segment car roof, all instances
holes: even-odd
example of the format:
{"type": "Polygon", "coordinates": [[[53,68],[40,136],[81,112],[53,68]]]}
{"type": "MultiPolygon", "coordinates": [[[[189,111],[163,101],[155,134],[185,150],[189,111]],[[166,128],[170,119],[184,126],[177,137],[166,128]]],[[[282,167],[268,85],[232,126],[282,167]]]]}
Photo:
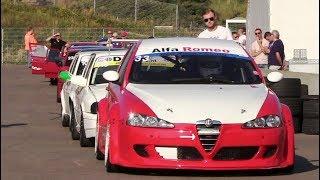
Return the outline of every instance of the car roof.
{"type": "Polygon", "coordinates": [[[173,51],[184,52],[204,52],[223,53],[236,55],[246,57],[248,57],[248,55],[244,49],[240,45],[235,42],[231,40],[223,40],[211,38],[200,38],[178,37],[172,38],[163,38],[145,39],[141,40],[141,43],[136,54],[137,55],[148,54],[160,52],[169,52],[173,51]]]}

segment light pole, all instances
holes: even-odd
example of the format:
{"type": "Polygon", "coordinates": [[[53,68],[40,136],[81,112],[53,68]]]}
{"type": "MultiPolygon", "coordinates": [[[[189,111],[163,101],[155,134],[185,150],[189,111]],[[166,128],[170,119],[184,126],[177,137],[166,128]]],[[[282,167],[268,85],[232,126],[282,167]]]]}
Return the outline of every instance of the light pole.
{"type": "Polygon", "coordinates": [[[138,5],[137,2],[138,4],[137,0],[135,0],[135,10],[134,14],[135,18],[135,23],[137,20],[137,7],[138,5]]]}
{"type": "Polygon", "coordinates": [[[93,6],[94,13],[95,15],[96,7],[96,0],[94,0],[93,3],[94,3],[93,6]]]}
{"type": "Polygon", "coordinates": [[[178,4],[176,4],[176,29],[178,29],[178,23],[179,17],[178,8],[178,4]]]}

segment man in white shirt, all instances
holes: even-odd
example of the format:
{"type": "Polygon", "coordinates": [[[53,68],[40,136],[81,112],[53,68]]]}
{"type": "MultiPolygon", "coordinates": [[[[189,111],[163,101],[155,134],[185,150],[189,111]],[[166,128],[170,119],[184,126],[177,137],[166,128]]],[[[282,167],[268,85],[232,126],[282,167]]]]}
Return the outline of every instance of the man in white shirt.
{"type": "Polygon", "coordinates": [[[238,29],[239,39],[238,40],[239,44],[243,46],[244,48],[246,45],[246,34],[245,36],[246,32],[246,28],[244,27],[242,27],[238,29]]]}
{"type": "Polygon", "coordinates": [[[266,52],[265,53],[265,49],[268,49],[269,43],[269,41],[262,37],[262,31],[260,28],[256,28],[254,32],[255,32],[255,37],[256,39],[251,45],[250,53],[259,68],[268,68],[268,56],[266,52]]]}
{"type": "Polygon", "coordinates": [[[215,38],[220,39],[233,40],[231,32],[229,29],[222,26],[220,26],[216,23],[218,23],[218,19],[217,14],[214,10],[210,9],[209,9],[205,11],[202,16],[204,21],[207,28],[197,36],[200,38],[215,38]]]}

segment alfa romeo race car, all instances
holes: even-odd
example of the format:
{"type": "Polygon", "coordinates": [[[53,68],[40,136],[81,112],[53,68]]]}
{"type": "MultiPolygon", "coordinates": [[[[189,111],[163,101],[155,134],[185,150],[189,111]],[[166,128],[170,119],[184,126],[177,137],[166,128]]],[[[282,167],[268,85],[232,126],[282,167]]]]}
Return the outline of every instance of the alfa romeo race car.
{"type": "MultiPolygon", "coordinates": [[[[104,78],[109,81],[107,99],[99,103],[98,114],[98,120],[95,151],[97,159],[104,159],[107,172],[116,171],[118,166],[141,168],[172,169],[225,170],[271,169],[293,170],[294,162],[294,131],[291,112],[287,105],[281,104],[275,93],[267,87],[261,72],[253,60],[243,48],[233,41],[211,39],[189,38],[161,38],[143,40],[131,47],[122,62],[118,71],[108,71],[103,74],[104,78]]],[[[276,83],[284,77],[278,72],[273,72],[267,75],[268,82],[276,83]]]]}
{"type": "Polygon", "coordinates": [[[92,54],[87,66],[85,67],[83,75],[73,81],[78,86],[76,89],[75,100],[73,104],[74,105],[75,123],[73,123],[75,129],[77,134],[79,134],[81,148],[82,147],[94,146],[94,138],[96,134],[97,110],[97,104],[102,98],[106,97],[107,92],[106,87],[108,82],[104,79],[102,75],[105,71],[110,70],[116,70],[122,59],[127,50],[111,50],[113,51],[101,52],[97,52],[92,54]]]}

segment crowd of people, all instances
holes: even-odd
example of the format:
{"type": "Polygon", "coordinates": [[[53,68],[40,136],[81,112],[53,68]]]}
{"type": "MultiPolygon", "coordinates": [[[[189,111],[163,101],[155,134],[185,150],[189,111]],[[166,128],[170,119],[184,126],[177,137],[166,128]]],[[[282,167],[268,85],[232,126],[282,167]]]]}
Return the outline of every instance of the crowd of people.
{"type": "MultiPolygon", "coordinates": [[[[250,46],[251,47],[247,50],[254,59],[259,68],[266,68],[274,70],[287,70],[287,64],[285,60],[284,47],[283,42],[281,41],[279,32],[276,30],[269,32],[265,32],[263,35],[261,28],[256,28],[254,32],[255,40],[250,46]]],[[[238,43],[244,48],[246,47],[246,28],[244,27],[239,28],[238,31],[231,32],[229,29],[218,24],[218,16],[216,12],[212,9],[208,9],[202,14],[202,18],[207,28],[199,34],[197,38],[214,38],[219,39],[232,40],[238,43]]],[[[34,33],[33,28],[30,27],[25,35],[25,49],[27,53],[27,64],[29,68],[31,67],[30,44],[37,43],[34,33]]],[[[60,49],[68,43],[63,41],[60,33],[56,33],[45,40],[50,43],[50,48],[60,49]]],[[[107,36],[102,37],[96,42],[108,42],[113,39],[126,39],[128,36],[128,32],[124,31],[120,31],[120,36],[117,32],[107,31],[107,36]]]]}
{"type": "MultiPolygon", "coordinates": [[[[248,51],[255,61],[259,68],[267,68],[273,70],[287,70],[288,66],[285,60],[284,46],[282,41],[280,38],[280,33],[276,30],[269,32],[265,32],[263,37],[261,28],[256,28],[254,32],[255,32],[255,41],[251,45],[248,51]]],[[[200,38],[215,38],[219,39],[232,40],[236,42],[245,48],[246,46],[246,28],[242,27],[236,32],[231,32],[228,28],[218,25],[218,16],[216,12],[212,9],[207,9],[202,15],[203,20],[207,28],[197,36],[200,38]]]]}

